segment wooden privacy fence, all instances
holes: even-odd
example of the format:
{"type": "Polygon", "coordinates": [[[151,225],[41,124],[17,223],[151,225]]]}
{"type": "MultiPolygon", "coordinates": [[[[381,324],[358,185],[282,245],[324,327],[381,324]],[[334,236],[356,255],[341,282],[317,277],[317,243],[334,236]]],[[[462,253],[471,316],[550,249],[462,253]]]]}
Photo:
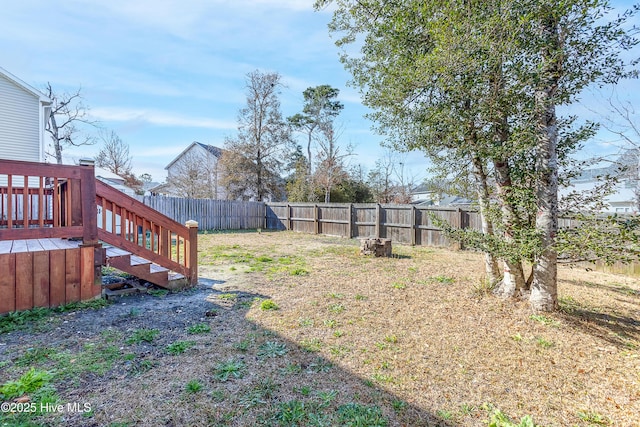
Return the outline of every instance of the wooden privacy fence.
{"type": "Polygon", "coordinates": [[[479,228],[479,215],[475,212],[458,208],[442,207],[421,207],[410,205],[373,204],[346,204],[266,203],[266,229],[284,229],[313,234],[320,234],[354,238],[365,238],[370,237],[387,238],[399,243],[441,247],[447,247],[453,244],[441,229],[434,224],[431,215],[438,217],[459,228],[479,228]]]}
{"type": "Polygon", "coordinates": [[[180,223],[184,223],[188,220],[196,220],[200,230],[232,230],[265,228],[265,204],[261,202],[250,202],[204,199],[193,199],[158,196],[145,196],[139,198],[144,204],[180,223]]]}

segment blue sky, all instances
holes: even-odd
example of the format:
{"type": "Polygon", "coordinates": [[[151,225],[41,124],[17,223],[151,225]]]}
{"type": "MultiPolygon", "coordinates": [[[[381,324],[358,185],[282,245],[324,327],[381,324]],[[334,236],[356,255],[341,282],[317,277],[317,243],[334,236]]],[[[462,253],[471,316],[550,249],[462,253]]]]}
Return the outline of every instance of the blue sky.
{"type": "MultiPolygon", "coordinates": [[[[302,93],[307,87],[328,84],[340,89],[340,100],[346,105],[338,121],[344,129],[340,142],[354,144],[356,154],[350,161],[370,168],[383,153],[380,143],[383,138],[370,131],[371,123],[362,117],[367,111],[361,104],[358,92],[346,84],[350,77],[338,59],[338,51],[326,28],[332,13],[313,11],[313,0],[200,0],[21,0],[4,4],[0,20],[3,35],[0,39],[0,66],[36,88],[43,88],[47,81],[58,91],[74,91],[80,87],[93,116],[129,144],[135,174],[150,173],[158,182],[164,179],[164,166],[194,140],[222,147],[225,137],[235,135],[238,110],[245,105],[245,75],[255,69],[280,72],[286,87],[282,91],[282,110],[285,117],[298,112],[302,106],[302,93]]],[[[405,159],[413,174],[421,178],[425,176],[426,161],[420,153],[410,153],[405,159]]],[[[596,154],[607,147],[607,136],[603,136],[585,151],[596,154]]],[[[98,152],[98,146],[67,150],[78,156],[89,156],[98,152]]],[[[640,93],[638,82],[627,83],[621,94],[640,93]]],[[[594,114],[580,106],[576,111],[585,116],[594,114]]],[[[619,1],[612,4],[620,6],[631,3],[619,1]]]]}

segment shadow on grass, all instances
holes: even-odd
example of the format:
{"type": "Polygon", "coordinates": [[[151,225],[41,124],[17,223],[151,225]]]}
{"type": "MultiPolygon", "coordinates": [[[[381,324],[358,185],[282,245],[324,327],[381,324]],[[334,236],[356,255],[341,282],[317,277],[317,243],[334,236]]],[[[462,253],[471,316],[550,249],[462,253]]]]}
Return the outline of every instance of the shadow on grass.
{"type": "Polygon", "coordinates": [[[640,341],[640,320],[631,317],[615,315],[607,312],[609,308],[603,306],[602,311],[579,307],[575,307],[569,310],[561,312],[560,315],[566,322],[574,327],[592,335],[619,348],[624,348],[632,350],[638,348],[640,341]]]}
{"type": "Polygon", "coordinates": [[[596,289],[600,289],[606,291],[629,297],[636,298],[638,299],[634,303],[640,304],[640,291],[633,289],[627,285],[615,283],[596,283],[577,280],[565,280],[569,283],[576,286],[596,289]]]}
{"type": "MultiPolygon", "coordinates": [[[[391,378],[363,378],[342,367],[321,354],[323,343],[316,338],[294,342],[273,331],[262,327],[248,317],[249,309],[255,310],[268,296],[255,293],[218,289],[224,281],[203,279],[195,289],[160,296],[142,295],[123,297],[98,310],[79,311],[61,321],[50,320],[57,325],[56,342],[47,334],[16,331],[1,337],[4,344],[0,359],[5,371],[0,377],[0,383],[16,377],[28,368],[62,371],[68,368],[73,380],[54,382],[60,402],[90,402],[91,414],[67,413],[62,421],[59,415],[30,416],[26,421],[51,425],[93,425],[144,426],[148,425],[233,426],[455,426],[453,422],[409,403],[384,388],[391,378]],[[24,356],[39,347],[51,349],[44,357],[24,366],[24,356]],[[130,339],[138,331],[158,330],[156,338],[135,342],[130,339]],[[98,372],[91,370],[87,355],[92,350],[104,369],[98,372]],[[110,356],[92,349],[110,350],[110,356]],[[74,360],[81,360],[88,365],[79,366],[74,360]],[[62,365],[60,360],[71,360],[70,364],[62,365]],[[175,343],[186,343],[183,349],[175,343]]],[[[24,420],[4,417],[8,425],[17,425],[24,420]]],[[[278,310],[273,308],[268,313],[277,316],[278,310]]]]}
{"type": "MultiPolygon", "coordinates": [[[[560,300],[561,310],[559,314],[565,321],[574,327],[592,335],[621,349],[637,349],[640,345],[640,319],[620,314],[619,309],[607,306],[587,306],[569,297],[560,300]]],[[[600,284],[578,281],[569,281],[572,285],[600,289],[626,296],[624,299],[614,298],[622,304],[638,304],[640,301],[634,297],[636,291],[626,286],[614,284],[600,284]]]]}

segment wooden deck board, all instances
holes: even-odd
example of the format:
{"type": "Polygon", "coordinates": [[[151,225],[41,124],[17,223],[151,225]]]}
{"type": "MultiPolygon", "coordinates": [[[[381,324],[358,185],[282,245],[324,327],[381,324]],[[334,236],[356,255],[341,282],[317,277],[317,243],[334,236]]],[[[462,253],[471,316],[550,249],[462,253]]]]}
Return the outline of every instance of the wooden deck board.
{"type": "Polygon", "coordinates": [[[66,249],[74,249],[79,247],[80,242],[76,241],[70,241],[65,239],[53,238],[44,238],[42,239],[10,240],[0,241],[0,254],[20,253],[29,252],[35,252],[66,249]]]}
{"type": "Polygon", "coordinates": [[[7,241],[0,241],[0,254],[10,254],[13,245],[13,241],[9,240],[7,241]]]}

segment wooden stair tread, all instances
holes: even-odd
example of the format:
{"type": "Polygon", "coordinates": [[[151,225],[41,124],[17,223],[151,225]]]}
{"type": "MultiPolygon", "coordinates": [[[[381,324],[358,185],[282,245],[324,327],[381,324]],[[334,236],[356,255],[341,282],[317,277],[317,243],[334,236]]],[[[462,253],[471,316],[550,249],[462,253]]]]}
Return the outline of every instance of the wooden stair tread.
{"type": "Polygon", "coordinates": [[[131,260],[130,262],[132,266],[148,264],[151,265],[154,265],[149,261],[141,257],[135,255],[131,255],[131,260]]]}
{"type": "Polygon", "coordinates": [[[187,278],[183,275],[179,273],[173,272],[169,272],[169,281],[186,279],[187,278]]]}
{"type": "MultiPolygon", "coordinates": [[[[109,265],[122,270],[140,279],[168,289],[179,289],[187,286],[187,278],[183,274],[168,270],[169,269],[154,263],[142,257],[135,255],[128,251],[114,246],[105,246],[105,254],[109,265]]],[[[136,288],[130,289],[112,290],[107,295],[116,296],[114,295],[136,292],[136,288]]]]}
{"type": "Polygon", "coordinates": [[[131,253],[129,252],[116,247],[110,246],[111,247],[106,247],[106,256],[109,257],[114,257],[131,255],[131,253]]]}
{"type": "Polygon", "coordinates": [[[169,272],[169,270],[167,268],[160,266],[156,264],[150,264],[150,272],[153,273],[169,272]]]}

